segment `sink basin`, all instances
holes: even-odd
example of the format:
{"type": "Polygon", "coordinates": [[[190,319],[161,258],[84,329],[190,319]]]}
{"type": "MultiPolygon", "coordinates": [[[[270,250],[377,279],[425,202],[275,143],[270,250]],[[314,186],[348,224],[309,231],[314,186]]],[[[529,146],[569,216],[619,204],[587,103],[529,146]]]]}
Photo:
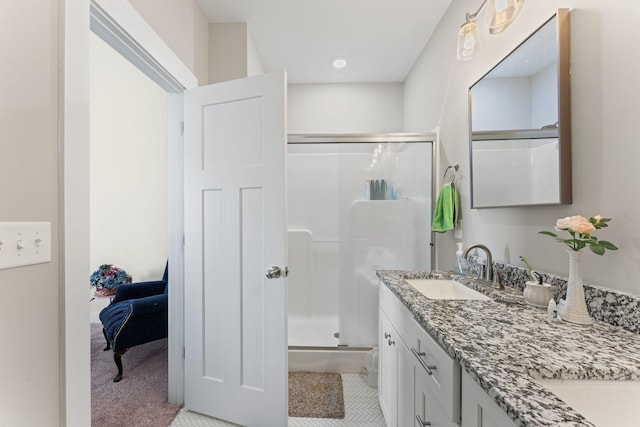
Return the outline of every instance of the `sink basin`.
{"type": "Polygon", "coordinates": [[[450,300],[491,300],[491,298],[464,285],[453,280],[443,279],[409,279],[405,281],[429,299],[450,300]]]}
{"type": "Polygon", "coordinates": [[[546,388],[595,425],[599,427],[611,427],[638,426],[640,422],[640,407],[638,403],[640,399],[640,381],[610,380],[535,380],[541,385],[546,388]]]}

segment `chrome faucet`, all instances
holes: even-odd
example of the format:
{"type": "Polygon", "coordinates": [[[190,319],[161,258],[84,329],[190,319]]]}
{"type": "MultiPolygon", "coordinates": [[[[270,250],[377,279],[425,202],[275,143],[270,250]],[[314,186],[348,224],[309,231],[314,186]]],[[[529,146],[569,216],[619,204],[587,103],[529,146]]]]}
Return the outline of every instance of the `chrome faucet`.
{"type": "Polygon", "coordinates": [[[466,260],[468,255],[471,250],[476,249],[481,249],[485,252],[487,265],[486,264],[486,269],[481,269],[479,274],[479,278],[484,278],[486,281],[491,282],[493,281],[493,277],[492,256],[491,252],[487,246],[480,244],[473,244],[467,248],[463,254],[463,258],[466,260]]]}

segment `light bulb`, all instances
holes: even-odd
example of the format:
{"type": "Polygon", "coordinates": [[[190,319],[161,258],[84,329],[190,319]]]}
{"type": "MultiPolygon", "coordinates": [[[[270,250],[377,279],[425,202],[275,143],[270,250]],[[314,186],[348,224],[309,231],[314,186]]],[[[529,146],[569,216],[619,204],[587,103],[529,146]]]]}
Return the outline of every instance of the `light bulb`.
{"type": "Polygon", "coordinates": [[[490,34],[496,34],[505,30],[513,21],[519,12],[521,3],[517,0],[489,0],[487,6],[487,24],[490,34]]]}
{"type": "Polygon", "coordinates": [[[474,53],[480,46],[479,34],[477,25],[475,21],[468,21],[460,27],[458,32],[457,47],[457,59],[460,61],[467,61],[473,58],[474,53]]]}

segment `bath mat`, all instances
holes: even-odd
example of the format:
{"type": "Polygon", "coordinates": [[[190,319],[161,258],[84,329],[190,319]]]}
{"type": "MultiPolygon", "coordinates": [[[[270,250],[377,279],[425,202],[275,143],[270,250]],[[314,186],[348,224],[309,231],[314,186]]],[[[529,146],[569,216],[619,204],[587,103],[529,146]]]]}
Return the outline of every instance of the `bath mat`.
{"type": "Polygon", "coordinates": [[[344,401],[342,379],[340,374],[336,373],[294,372],[289,372],[289,399],[288,416],[293,417],[322,418],[332,418],[341,419],[345,418],[344,401]]]}

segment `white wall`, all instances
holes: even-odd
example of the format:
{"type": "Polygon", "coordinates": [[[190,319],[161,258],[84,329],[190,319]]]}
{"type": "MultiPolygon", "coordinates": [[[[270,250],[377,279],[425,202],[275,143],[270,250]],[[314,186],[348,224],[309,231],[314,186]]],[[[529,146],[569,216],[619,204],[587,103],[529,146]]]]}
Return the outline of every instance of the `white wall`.
{"type": "Polygon", "coordinates": [[[208,83],[212,84],[225,81],[247,77],[247,27],[246,23],[239,22],[237,23],[209,23],[209,72],[208,83]]]}
{"type": "MultiPolygon", "coordinates": [[[[441,167],[456,162],[460,164],[464,246],[477,242],[486,243],[493,252],[495,259],[519,265],[518,256],[525,255],[536,269],[568,275],[568,263],[564,248],[549,237],[537,234],[538,230],[551,230],[557,218],[577,214],[588,216],[599,214],[613,218],[611,226],[597,235],[617,244],[621,249],[601,257],[588,252],[582,265],[583,276],[587,282],[640,294],[640,229],[634,222],[640,214],[640,200],[637,196],[637,184],[640,180],[640,169],[636,164],[640,154],[637,114],[640,109],[640,61],[630,59],[629,52],[637,52],[636,40],[629,34],[637,34],[637,23],[640,18],[640,4],[629,1],[604,3],[596,0],[575,0],[526,2],[520,16],[503,34],[492,36],[482,32],[482,49],[473,61],[461,64],[455,60],[456,32],[466,13],[477,8],[477,1],[461,0],[452,4],[405,82],[405,131],[428,131],[440,126],[442,147],[441,167]],[[575,8],[571,11],[573,171],[573,204],[553,207],[469,210],[469,177],[467,88],[548,18],[557,7],[575,8]]],[[[452,268],[455,250],[453,235],[438,235],[437,248],[441,268],[452,268]]]]}
{"type": "Polygon", "coordinates": [[[474,131],[481,131],[515,129],[532,129],[531,123],[532,113],[531,92],[531,80],[525,77],[484,79],[473,87],[472,118],[474,131]]]}
{"type": "Polygon", "coordinates": [[[167,156],[167,96],[166,92],[95,35],[91,34],[90,43],[90,145],[91,149],[90,176],[91,245],[90,256],[91,272],[103,264],[113,264],[125,269],[135,281],[156,280],[162,276],[168,253],[167,156]]]}
{"type": "Polygon", "coordinates": [[[553,63],[531,76],[518,77],[484,78],[473,86],[472,93],[472,118],[474,131],[526,129],[539,129],[543,126],[555,123],[558,116],[557,83],[557,63],[553,63]]]}
{"type": "Polygon", "coordinates": [[[224,23],[209,23],[209,70],[208,83],[210,84],[263,74],[264,70],[260,57],[249,32],[247,22],[228,22],[224,23]]]}
{"type": "Polygon", "coordinates": [[[128,0],[129,2],[174,52],[192,71],[196,76],[200,86],[208,83],[208,21],[195,0],[128,0]]]}
{"type": "Polygon", "coordinates": [[[558,117],[557,86],[557,64],[551,64],[534,75],[531,80],[531,91],[532,113],[531,124],[534,129],[540,128],[546,125],[554,124],[558,117]],[[549,94],[550,89],[553,93],[549,94]]]}
{"type": "Polygon", "coordinates": [[[247,75],[252,76],[264,74],[264,67],[258,51],[256,47],[250,32],[247,29],[247,75]]]}
{"type": "Polygon", "coordinates": [[[0,99],[0,197],[0,221],[47,221],[52,223],[52,261],[45,264],[0,270],[0,337],[2,347],[0,361],[0,426],[51,426],[60,423],[60,317],[59,308],[60,290],[58,244],[59,211],[58,160],[58,0],[42,0],[37,2],[0,1],[0,26],[5,34],[0,39],[0,54],[3,64],[0,68],[0,79],[3,83],[0,99]]]}
{"type": "Polygon", "coordinates": [[[403,83],[363,83],[361,84],[289,84],[288,89],[288,130],[289,134],[308,133],[356,133],[401,132],[403,128],[403,83]]]}

